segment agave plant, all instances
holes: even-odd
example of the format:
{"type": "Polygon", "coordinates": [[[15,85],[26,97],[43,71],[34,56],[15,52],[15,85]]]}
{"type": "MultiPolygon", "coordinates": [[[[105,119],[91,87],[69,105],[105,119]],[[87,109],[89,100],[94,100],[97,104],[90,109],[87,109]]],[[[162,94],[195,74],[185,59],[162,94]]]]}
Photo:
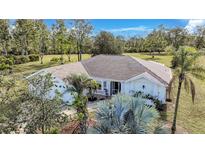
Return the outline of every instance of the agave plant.
{"type": "Polygon", "coordinates": [[[125,134],[132,134],[149,133],[153,133],[156,126],[156,122],[159,117],[159,114],[155,107],[150,107],[146,106],[145,100],[142,98],[138,97],[138,98],[130,96],[122,95],[118,95],[109,100],[107,100],[99,102],[98,107],[96,114],[96,124],[94,128],[97,132],[97,133],[108,134],[120,133],[125,134]]]}

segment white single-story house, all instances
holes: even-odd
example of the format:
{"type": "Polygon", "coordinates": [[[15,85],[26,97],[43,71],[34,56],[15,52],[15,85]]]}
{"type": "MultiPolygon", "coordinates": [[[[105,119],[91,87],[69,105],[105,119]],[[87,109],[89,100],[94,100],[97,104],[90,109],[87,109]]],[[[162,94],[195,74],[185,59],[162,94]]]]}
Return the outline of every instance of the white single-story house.
{"type": "Polygon", "coordinates": [[[100,86],[96,93],[100,95],[112,96],[118,93],[127,94],[132,94],[133,92],[140,91],[151,95],[156,97],[164,103],[166,102],[167,92],[168,87],[170,82],[172,78],[172,74],[171,69],[162,64],[155,62],[151,61],[147,61],[133,57],[129,56],[121,55],[123,56],[115,55],[98,55],[86,60],[84,60],[79,62],[52,67],[41,70],[29,76],[28,78],[35,75],[45,73],[51,73],[55,82],[55,84],[50,93],[50,97],[54,97],[52,96],[55,95],[55,90],[57,90],[63,94],[63,101],[68,103],[72,103],[73,98],[72,93],[66,92],[66,86],[63,80],[66,77],[72,74],[84,74],[98,82],[100,86]]]}

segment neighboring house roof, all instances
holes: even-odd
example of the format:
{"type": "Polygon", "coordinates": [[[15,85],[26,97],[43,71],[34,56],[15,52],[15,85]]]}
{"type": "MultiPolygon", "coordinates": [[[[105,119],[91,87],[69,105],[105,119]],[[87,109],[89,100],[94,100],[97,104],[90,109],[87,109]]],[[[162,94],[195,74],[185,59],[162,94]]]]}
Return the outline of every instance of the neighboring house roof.
{"type": "MultiPolygon", "coordinates": [[[[145,74],[147,73],[153,77],[166,86],[168,85],[171,80],[172,76],[171,69],[159,63],[154,62],[150,61],[147,61],[129,56],[109,55],[99,55],[89,59],[74,63],[68,64],[52,67],[45,69],[44,70],[53,74],[53,75],[62,79],[71,74],[84,74],[93,77],[97,78],[101,78],[119,81],[125,81],[144,73],[145,74]]],[[[147,75],[149,79],[151,77],[147,75]]]]}

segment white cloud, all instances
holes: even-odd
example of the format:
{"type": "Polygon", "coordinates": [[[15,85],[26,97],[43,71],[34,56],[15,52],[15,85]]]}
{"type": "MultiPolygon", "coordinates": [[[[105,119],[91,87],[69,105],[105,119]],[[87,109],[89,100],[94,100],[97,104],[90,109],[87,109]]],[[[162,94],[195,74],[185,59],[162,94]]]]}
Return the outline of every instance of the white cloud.
{"type": "Polygon", "coordinates": [[[205,20],[203,19],[204,20],[200,19],[191,19],[193,20],[189,20],[188,24],[185,26],[185,30],[186,29],[191,33],[193,33],[196,29],[197,26],[201,26],[205,25],[205,20]]]}
{"type": "Polygon", "coordinates": [[[139,27],[129,27],[125,28],[111,29],[106,30],[106,31],[115,32],[120,32],[133,31],[149,31],[153,30],[143,26],[137,26],[139,27]]]}

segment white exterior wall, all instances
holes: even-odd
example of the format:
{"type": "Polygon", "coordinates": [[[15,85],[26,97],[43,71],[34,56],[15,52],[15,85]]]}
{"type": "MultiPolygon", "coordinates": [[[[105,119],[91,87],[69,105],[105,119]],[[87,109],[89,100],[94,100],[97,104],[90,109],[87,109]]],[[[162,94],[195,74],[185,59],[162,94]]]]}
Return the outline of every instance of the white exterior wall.
{"type": "Polygon", "coordinates": [[[70,94],[72,93],[66,92],[65,93],[66,89],[66,85],[64,81],[58,78],[54,77],[53,76],[54,87],[53,85],[52,89],[49,94],[49,97],[52,98],[55,96],[55,92],[56,90],[62,94],[62,98],[63,102],[68,104],[72,104],[73,98],[74,97],[70,94]]]}
{"type": "MultiPolygon", "coordinates": [[[[145,94],[149,94],[153,96],[155,96],[164,103],[165,103],[166,97],[166,88],[161,84],[155,82],[142,76],[143,77],[137,77],[134,79],[126,81],[119,81],[107,79],[97,78],[93,77],[92,79],[96,80],[96,81],[101,83],[101,89],[97,90],[97,94],[105,95],[104,87],[103,86],[103,82],[106,81],[106,88],[108,91],[108,95],[110,95],[110,82],[112,81],[121,82],[121,93],[126,94],[132,94],[132,92],[141,91],[145,93],[145,94]],[[145,88],[143,90],[143,86],[144,84],[145,88]]],[[[55,91],[58,90],[62,95],[63,93],[62,98],[63,102],[71,105],[74,99],[70,92],[65,92],[66,90],[66,85],[62,79],[58,78],[53,76],[54,85],[48,96],[48,98],[52,98],[51,99],[55,96],[55,91]]]]}
{"type": "Polygon", "coordinates": [[[142,78],[137,79],[129,81],[124,83],[123,93],[128,94],[132,94],[132,92],[141,91],[145,93],[145,94],[149,94],[153,96],[155,96],[164,103],[165,103],[166,95],[166,88],[164,86],[157,84],[154,82],[142,77],[142,78]],[[143,86],[144,84],[145,88],[143,90],[143,86]]]}
{"type": "MultiPolygon", "coordinates": [[[[121,82],[121,93],[124,94],[131,94],[132,91],[136,92],[137,91],[141,91],[145,93],[145,94],[149,94],[153,96],[155,96],[164,103],[165,103],[166,97],[166,90],[165,86],[162,85],[148,79],[144,77],[139,78],[128,81],[118,81],[116,82],[121,82]],[[142,87],[144,84],[145,88],[143,89],[142,87]]],[[[100,90],[97,90],[97,94],[105,95],[105,92],[103,86],[103,82],[106,81],[107,85],[108,94],[110,95],[110,82],[115,80],[104,79],[100,78],[91,78],[99,82],[100,82],[102,86],[100,90]]]]}

